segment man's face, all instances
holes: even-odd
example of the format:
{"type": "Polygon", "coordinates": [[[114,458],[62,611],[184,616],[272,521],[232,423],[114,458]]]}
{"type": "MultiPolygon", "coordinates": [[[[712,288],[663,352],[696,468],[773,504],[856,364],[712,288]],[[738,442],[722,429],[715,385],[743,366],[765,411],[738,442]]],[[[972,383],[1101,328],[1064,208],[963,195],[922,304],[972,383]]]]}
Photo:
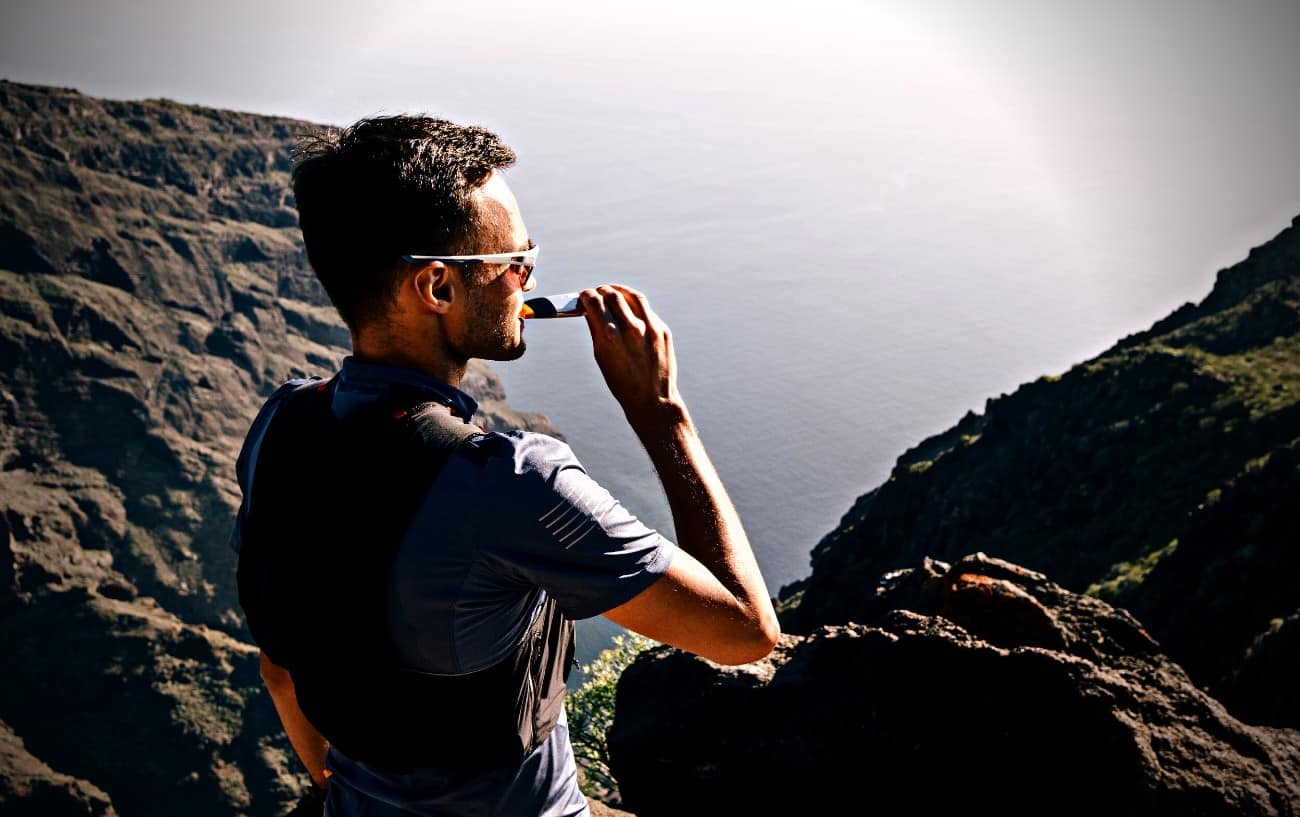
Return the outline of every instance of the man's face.
{"type": "MultiPolygon", "coordinates": [[[[477,265],[472,267],[454,268],[453,275],[459,275],[458,288],[463,296],[463,308],[448,315],[445,323],[449,345],[463,359],[511,360],[519,358],[525,351],[521,313],[525,293],[536,286],[531,277],[526,287],[521,287],[518,274],[505,265],[477,265]]],[[[529,248],[529,238],[516,200],[501,173],[493,172],[486,182],[473,193],[482,221],[480,246],[475,252],[488,253],[509,252],[529,248]]]]}

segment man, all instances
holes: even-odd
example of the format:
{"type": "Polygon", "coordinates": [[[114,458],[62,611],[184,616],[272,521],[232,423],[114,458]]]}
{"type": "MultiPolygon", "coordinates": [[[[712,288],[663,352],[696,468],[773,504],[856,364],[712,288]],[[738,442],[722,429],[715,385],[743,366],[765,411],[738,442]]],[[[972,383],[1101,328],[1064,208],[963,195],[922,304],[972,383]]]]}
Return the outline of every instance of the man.
{"type": "Polygon", "coordinates": [[[327,815],[586,815],[563,713],[564,680],[572,662],[572,620],[599,615],[636,632],[724,664],[743,664],[768,654],[779,636],[778,622],[743,527],[699,439],[677,385],[671,335],[642,294],[621,286],[605,285],[580,293],[596,363],[660,475],[680,541],[677,545],[641,524],[587,475],[566,444],[536,433],[487,434],[469,425],[476,402],[458,389],[470,359],[509,360],[524,354],[523,298],[535,285],[536,250],[503,172],[515,154],[488,131],[423,117],[383,117],[312,138],[301,149],[292,179],[311,266],[351,331],[353,352],[333,379],[289,380],[270,397],[251,427],[236,467],[244,497],[232,540],[240,552],[240,598],[262,653],[263,676],[291,741],[318,785],[327,787],[327,815]]]}

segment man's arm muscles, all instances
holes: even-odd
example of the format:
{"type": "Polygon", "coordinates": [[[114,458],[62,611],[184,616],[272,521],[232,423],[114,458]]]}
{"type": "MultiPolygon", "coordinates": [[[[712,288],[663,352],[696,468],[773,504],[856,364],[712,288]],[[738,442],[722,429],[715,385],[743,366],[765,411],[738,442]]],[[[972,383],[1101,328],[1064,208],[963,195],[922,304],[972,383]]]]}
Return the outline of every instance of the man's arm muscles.
{"type": "Polygon", "coordinates": [[[742,664],[769,654],[780,635],[779,624],[764,581],[739,518],[701,442],[676,387],[675,364],[669,331],[639,293],[620,287],[604,287],[582,293],[597,361],[611,390],[654,463],[669,502],[681,549],[666,573],[635,598],[605,613],[607,618],[631,630],[721,663],[742,664]]]}
{"type": "Polygon", "coordinates": [[[646,441],[668,498],[678,536],[679,551],[666,573],[635,598],[605,613],[606,617],[626,628],[724,664],[742,664],[762,658],[772,650],[781,632],[767,590],[740,520],[689,419],[670,432],[660,446],[646,441]]]}
{"type": "Polygon", "coordinates": [[[270,694],[284,729],[295,751],[318,787],[326,787],[326,776],[324,763],[328,742],[311,724],[299,708],[292,679],[288,671],[272,662],[265,652],[260,653],[261,675],[270,694]]]}

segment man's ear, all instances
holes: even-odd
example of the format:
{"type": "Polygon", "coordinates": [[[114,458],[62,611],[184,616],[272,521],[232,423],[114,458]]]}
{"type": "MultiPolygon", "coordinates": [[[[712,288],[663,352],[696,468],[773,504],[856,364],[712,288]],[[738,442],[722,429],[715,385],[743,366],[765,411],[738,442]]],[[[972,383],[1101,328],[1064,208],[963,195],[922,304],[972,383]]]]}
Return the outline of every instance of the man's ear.
{"type": "Polygon", "coordinates": [[[450,267],[440,262],[430,262],[419,270],[413,277],[413,285],[418,299],[424,307],[441,314],[446,313],[451,307],[454,297],[454,289],[452,285],[450,267]]]}

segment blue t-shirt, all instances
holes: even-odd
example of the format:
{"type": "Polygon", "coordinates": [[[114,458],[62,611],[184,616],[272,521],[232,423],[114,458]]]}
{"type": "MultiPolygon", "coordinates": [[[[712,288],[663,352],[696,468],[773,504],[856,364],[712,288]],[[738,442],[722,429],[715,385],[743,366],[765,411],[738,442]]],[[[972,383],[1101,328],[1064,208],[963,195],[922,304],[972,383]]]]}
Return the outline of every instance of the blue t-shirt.
{"type": "MultiPolygon", "coordinates": [[[[484,668],[510,655],[548,594],[572,620],[596,616],[633,598],[667,570],[677,546],[639,521],[588,475],[566,444],[547,435],[519,431],[475,437],[449,460],[418,509],[399,548],[390,577],[389,626],[399,657],[413,669],[453,675],[484,668]]],[[[520,763],[469,778],[451,769],[425,769],[403,775],[388,774],[351,760],[331,747],[325,765],[331,771],[327,815],[381,817],[404,815],[585,815],[588,807],[576,784],[576,767],[563,716],[547,740],[520,763]]],[[[477,405],[468,395],[433,377],[412,370],[364,362],[347,357],[335,382],[331,405],[336,417],[345,417],[395,383],[416,386],[463,418],[472,417],[477,405]]],[[[244,499],[231,538],[237,548],[262,437],[281,397],[307,380],[289,380],[270,397],[252,424],[236,465],[244,499]]]]}

